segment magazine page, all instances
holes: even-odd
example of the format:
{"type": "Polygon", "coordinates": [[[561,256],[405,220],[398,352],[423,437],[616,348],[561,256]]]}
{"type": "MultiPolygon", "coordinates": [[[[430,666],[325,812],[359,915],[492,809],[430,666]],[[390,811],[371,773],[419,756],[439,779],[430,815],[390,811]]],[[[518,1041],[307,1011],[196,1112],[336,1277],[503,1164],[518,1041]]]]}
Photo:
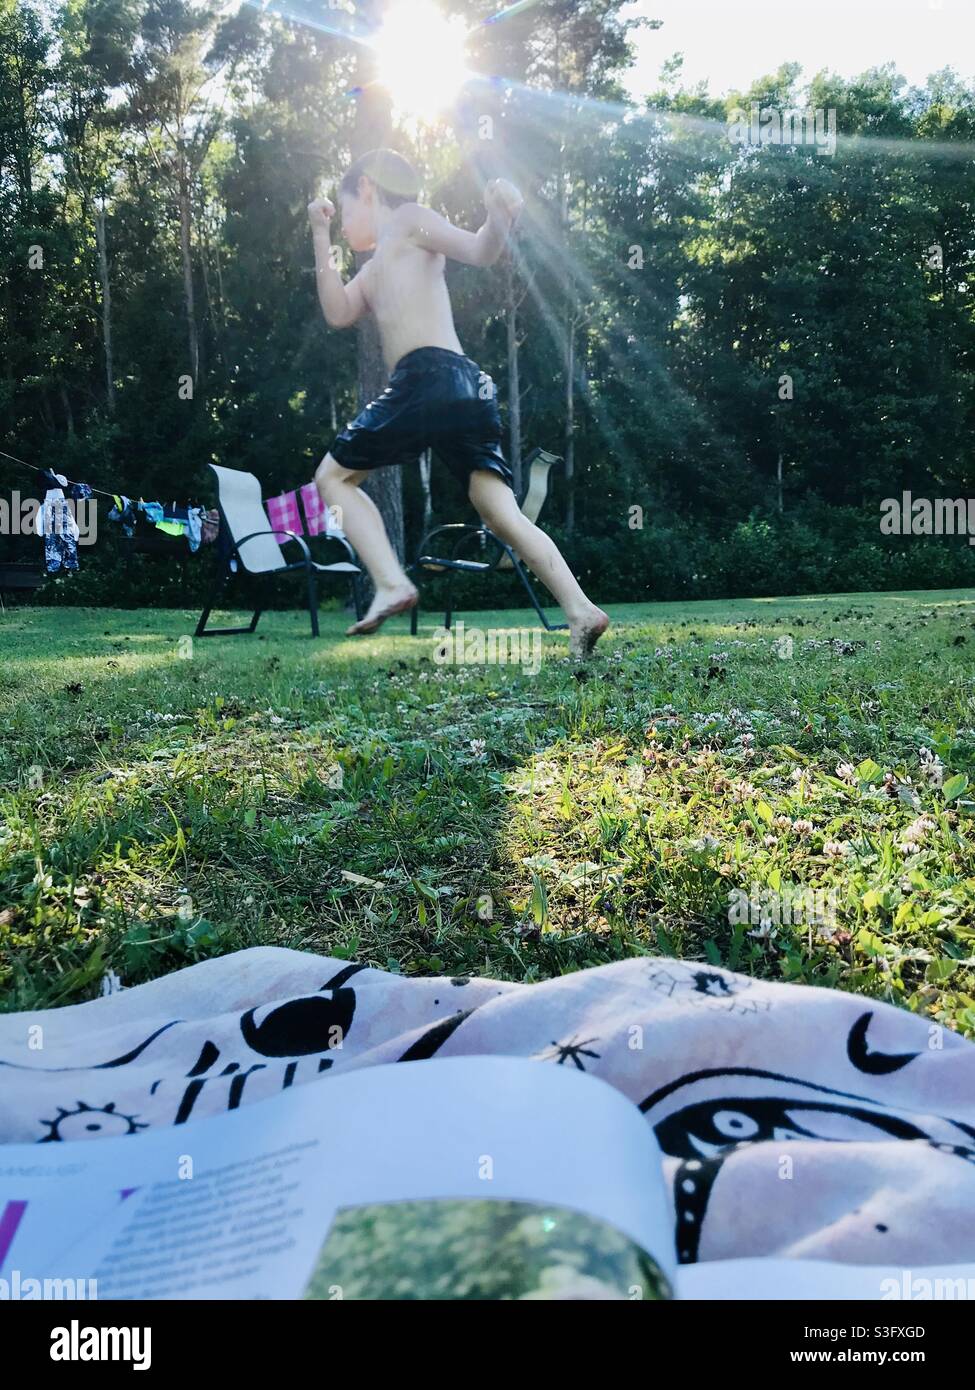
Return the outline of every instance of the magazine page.
{"type": "Polygon", "coordinates": [[[10,1239],[0,1277],[94,1280],[96,1298],[159,1298],[644,1298],[669,1297],[674,1273],[672,1222],[655,1143],[638,1111],[612,1087],[589,1076],[520,1059],[480,1057],[382,1066],[309,1085],[226,1115],[150,1134],[76,1143],[53,1154],[33,1146],[8,1146],[0,1167],[0,1215],[22,1205],[22,1234],[10,1239]]]}

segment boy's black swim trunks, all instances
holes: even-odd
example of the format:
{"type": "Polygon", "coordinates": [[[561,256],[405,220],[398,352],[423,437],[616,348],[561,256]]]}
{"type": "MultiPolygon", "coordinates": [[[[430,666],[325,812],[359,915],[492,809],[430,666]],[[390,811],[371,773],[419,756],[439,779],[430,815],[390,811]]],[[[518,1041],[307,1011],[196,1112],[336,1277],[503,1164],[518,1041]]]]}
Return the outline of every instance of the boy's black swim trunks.
{"type": "Polygon", "coordinates": [[[471,472],[484,469],[495,473],[510,485],[513,479],[501,449],[501,424],[494,383],[469,357],[443,348],[427,347],[408,352],[395,366],[386,389],[337,436],[329,452],[346,469],[358,471],[414,462],[428,446],[467,485],[471,472]]]}

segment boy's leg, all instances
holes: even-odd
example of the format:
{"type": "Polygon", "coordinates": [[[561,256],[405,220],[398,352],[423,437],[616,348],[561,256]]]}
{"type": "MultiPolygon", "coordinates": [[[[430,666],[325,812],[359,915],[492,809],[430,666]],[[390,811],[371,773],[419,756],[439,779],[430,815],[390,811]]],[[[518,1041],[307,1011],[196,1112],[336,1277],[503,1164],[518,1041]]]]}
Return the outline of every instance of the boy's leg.
{"type": "Polygon", "coordinates": [[[388,538],[380,512],[373,501],[359,486],[369,474],[364,471],[356,472],[343,467],[328,453],[315,473],[316,486],[327,506],[339,509],[342,528],[371,577],[375,588],[375,596],[365,616],[347,630],[347,636],[375,631],[386,618],[415,606],[418,592],[403,570],[388,538]]]}
{"type": "Polygon", "coordinates": [[[573,655],[584,657],[590,654],[596,642],[609,625],[609,617],[587,598],[554,542],[521,512],[511,488],[498,474],[486,469],[471,472],[469,487],[470,499],[488,528],[514,549],[557,600],[568,619],[570,631],[570,645],[573,655]]]}

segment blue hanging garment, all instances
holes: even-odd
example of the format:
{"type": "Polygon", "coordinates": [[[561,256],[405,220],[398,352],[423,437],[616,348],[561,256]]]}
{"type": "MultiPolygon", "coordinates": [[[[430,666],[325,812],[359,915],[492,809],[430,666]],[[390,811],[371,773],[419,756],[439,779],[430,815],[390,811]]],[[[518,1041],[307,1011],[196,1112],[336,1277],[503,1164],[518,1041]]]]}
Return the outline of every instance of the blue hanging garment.
{"type": "Polygon", "coordinates": [[[187,535],[190,551],[195,554],[199,549],[202,541],[205,512],[203,508],[197,507],[188,509],[187,524],[187,535]]]}
{"type": "Polygon", "coordinates": [[[121,522],[123,534],[126,538],[132,538],[135,533],[137,518],[134,504],[129,498],[114,494],[115,505],[108,514],[108,520],[115,522],[121,522]]]}
{"type": "Polygon", "coordinates": [[[203,522],[206,514],[203,509],[198,507],[178,506],[174,503],[164,507],[164,523],[178,524],[183,528],[182,533],[186,536],[191,552],[195,553],[199,548],[202,541],[203,522]]]}

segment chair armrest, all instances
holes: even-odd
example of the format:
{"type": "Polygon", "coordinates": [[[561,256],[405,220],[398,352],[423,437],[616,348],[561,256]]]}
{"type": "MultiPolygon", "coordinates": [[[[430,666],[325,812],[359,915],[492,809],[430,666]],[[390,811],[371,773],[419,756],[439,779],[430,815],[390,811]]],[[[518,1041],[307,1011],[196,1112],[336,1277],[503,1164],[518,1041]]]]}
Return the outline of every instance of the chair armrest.
{"type": "Polygon", "coordinates": [[[491,542],[497,547],[497,555],[491,563],[484,566],[485,569],[496,569],[507,556],[507,552],[501,540],[484,524],[453,523],[436,527],[424,537],[416,559],[409,567],[411,571],[416,570],[421,560],[425,560],[433,567],[440,563],[448,565],[456,561],[459,554],[469,541],[480,539],[482,543],[491,542]],[[448,556],[432,556],[427,551],[428,544],[434,537],[447,532],[461,532],[448,556]]]}
{"type": "Polygon", "coordinates": [[[418,547],[417,556],[424,554],[434,537],[449,531],[479,532],[483,526],[475,526],[469,523],[452,523],[437,526],[423,536],[418,547]]]}
{"type": "Polygon", "coordinates": [[[476,536],[483,531],[483,525],[476,526],[469,523],[450,523],[435,527],[423,536],[418,547],[415,558],[407,568],[409,573],[417,569],[421,559],[435,559],[439,557],[430,557],[428,550],[429,544],[435,537],[448,532],[458,532],[462,533],[452,553],[455,554],[457,549],[469,536],[476,536]]]}
{"type": "Polygon", "coordinates": [[[358,558],[351,544],[344,535],[322,533],[317,539],[338,544],[343,547],[349,560],[354,564],[358,565],[358,558]]]}

